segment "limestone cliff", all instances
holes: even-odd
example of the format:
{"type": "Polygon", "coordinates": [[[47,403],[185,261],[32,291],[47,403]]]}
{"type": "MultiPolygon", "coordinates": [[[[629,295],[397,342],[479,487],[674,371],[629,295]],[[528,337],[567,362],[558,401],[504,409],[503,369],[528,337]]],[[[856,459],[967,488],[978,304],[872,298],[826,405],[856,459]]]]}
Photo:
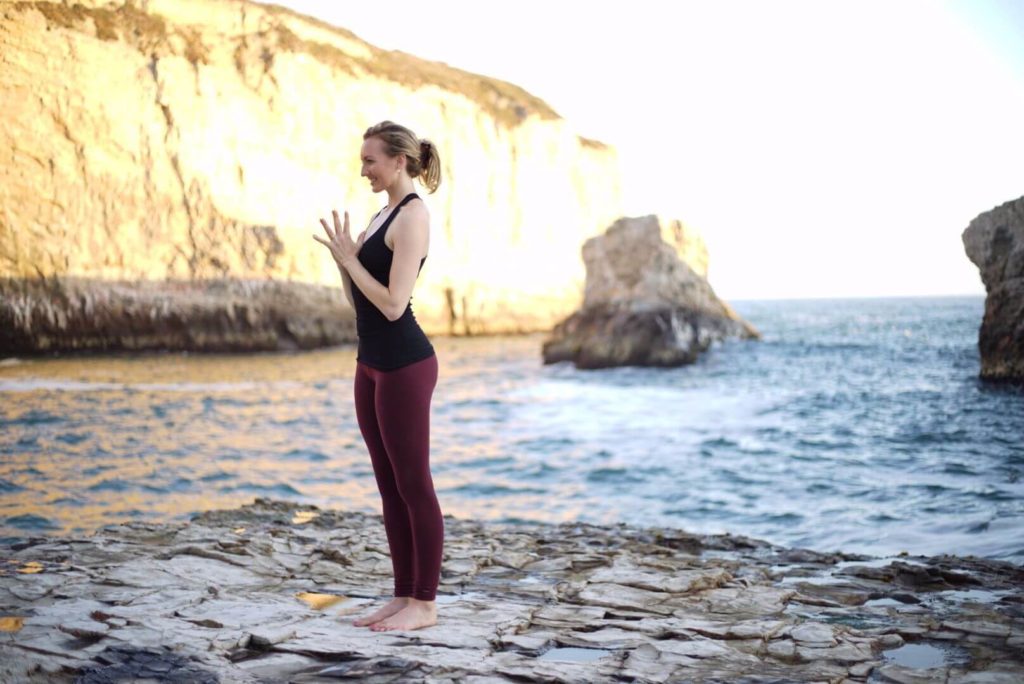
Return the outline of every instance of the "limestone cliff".
{"type": "Polygon", "coordinates": [[[980,376],[985,380],[1018,382],[1024,382],[1024,196],[996,207],[977,216],[962,233],[962,240],[968,257],[978,268],[987,293],[984,316],[979,329],[980,376]]]}
{"type": "MultiPolygon", "coordinates": [[[[124,294],[138,284],[139,310],[132,329],[153,343],[128,347],[181,346],[160,334],[171,319],[188,329],[195,294],[210,295],[208,311],[235,341],[251,330],[267,335],[263,348],[331,343],[351,340],[351,311],[341,291],[339,275],[325,248],[311,237],[332,208],[349,209],[357,233],[388,198],[372,194],[359,173],[359,152],[364,128],[386,117],[405,124],[437,144],[443,159],[443,185],[426,199],[432,215],[431,249],[412,302],[417,317],[430,334],[546,330],[580,304],[585,273],[578,247],[621,214],[620,173],[614,148],[580,136],[544,102],[511,84],[368,44],[350,32],[279,7],[234,0],[153,0],[138,3],[0,2],[0,223],[0,328],[0,349],[115,348],[115,343],[76,344],[78,329],[91,326],[108,341],[122,334],[124,294]],[[267,299],[246,303],[244,291],[281,292],[294,285],[296,298],[314,291],[316,329],[295,334],[294,307],[267,299]],[[266,316],[227,315],[245,304],[262,308],[266,316]],[[231,291],[231,297],[218,304],[217,293],[231,291]]],[[[218,348],[216,334],[205,336],[207,348],[218,348]]]]}

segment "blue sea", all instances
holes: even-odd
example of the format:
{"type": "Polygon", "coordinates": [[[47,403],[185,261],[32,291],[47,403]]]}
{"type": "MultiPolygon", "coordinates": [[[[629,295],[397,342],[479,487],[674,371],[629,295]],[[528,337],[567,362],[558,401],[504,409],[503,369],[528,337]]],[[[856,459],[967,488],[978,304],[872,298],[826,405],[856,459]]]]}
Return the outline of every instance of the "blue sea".
{"type": "MultiPolygon", "coordinates": [[[[764,339],[717,342],[692,365],[671,369],[576,370],[570,363],[542,364],[540,335],[433,339],[441,369],[432,407],[431,466],[443,513],[499,521],[574,521],[671,526],[694,532],[748,535],[789,546],[885,555],[955,553],[1024,562],[1024,390],[980,382],[977,335],[984,308],[983,296],[729,302],[737,312],[761,331],[764,339]]],[[[355,349],[349,345],[316,351],[235,355],[160,353],[84,357],[8,358],[0,362],[0,540],[88,533],[106,524],[130,520],[185,521],[197,511],[240,506],[259,496],[379,513],[380,503],[370,462],[355,420],[352,396],[355,349]]]]}

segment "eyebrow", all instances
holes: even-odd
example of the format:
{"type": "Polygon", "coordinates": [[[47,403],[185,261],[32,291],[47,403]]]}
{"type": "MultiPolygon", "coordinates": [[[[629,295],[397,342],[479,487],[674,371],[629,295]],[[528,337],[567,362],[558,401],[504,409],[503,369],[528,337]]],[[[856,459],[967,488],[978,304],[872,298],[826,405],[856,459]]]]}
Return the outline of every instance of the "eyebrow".
{"type": "Polygon", "coordinates": [[[368,155],[362,157],[363,160],[371,160],[372,158],[372,156],[368,155]]]}

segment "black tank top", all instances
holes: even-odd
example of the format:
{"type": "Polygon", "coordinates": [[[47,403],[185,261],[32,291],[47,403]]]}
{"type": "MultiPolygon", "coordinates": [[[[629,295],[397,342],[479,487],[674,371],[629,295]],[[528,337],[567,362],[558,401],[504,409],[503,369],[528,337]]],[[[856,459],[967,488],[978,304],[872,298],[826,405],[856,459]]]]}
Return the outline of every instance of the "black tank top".
{"type": "MultiPolygon", "coordinates": [[[[357,360],[378,370],[393,370],[427,358],[434,353],[434,348],[416,320],[412,310],[411,299],[401,317],[391,322],[361,291],[353,280],[351,290],[355,307],[358,339],[357,360]]],[[[387,229],[403,205],[418,195],[414,192],[404,197],[380,227],[362,243],[357,259],[375,279],[388,287],[394,252],[386,245],[384,238],[387,229]]],[[[420,264],[420,271],[426,258],[422,257],[420,264]]]]}

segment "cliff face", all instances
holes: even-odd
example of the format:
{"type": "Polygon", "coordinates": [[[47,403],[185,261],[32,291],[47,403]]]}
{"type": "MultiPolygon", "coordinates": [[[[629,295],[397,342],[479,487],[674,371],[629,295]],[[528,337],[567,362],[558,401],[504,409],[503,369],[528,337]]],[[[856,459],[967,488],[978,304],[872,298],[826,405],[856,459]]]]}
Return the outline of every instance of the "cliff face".
{"type": "MultiPolygon", "coordinates": [[[[177,283],[159,295],[160,306],[173,310],[182,282],[201,289],[217,281],[265,282],[333,292],[321,316],[351,317],[336,268],[326,249],[311,238],[333,208],[350,210],[355,235],[387,200],[359,176],[359,154],[364,128],[388,117],[435,141],[443,160],[442,185],[434,196],[422,191],[432,214],[431,250],[414,294],[413,310],[429,334],[545,330],[580,304],[585,273],[578,247],[621,214],[618,160],[612,147],[581,137],[546,104],[516,86],[367,44],[351,33],[281,8],[239,1],[153,0],[136,3],[0,2],[0,156],[0,293],[10,321],[64,320],[66,339],[73,339],[91,289],[108,292],[113,282],[177,283]],[[74,281],[76,297],[69,306],[45,297],[64,281],[74,281]]],[[[320,331],[313,337],[330,343],[350,333],[320,331]]],[[[147,314],[155,326],[160,314],[154,304],[147,314]]]]}
{"type": "Polygon", "coordinates": [[[968,257],[978,268],[987,293],[984,316],[979,329],[980,376],[986,380],[1016,382],[1024,382],[1024,196],[1003,204],[977,216],[962,233],[962,240],[968,257]]]}

